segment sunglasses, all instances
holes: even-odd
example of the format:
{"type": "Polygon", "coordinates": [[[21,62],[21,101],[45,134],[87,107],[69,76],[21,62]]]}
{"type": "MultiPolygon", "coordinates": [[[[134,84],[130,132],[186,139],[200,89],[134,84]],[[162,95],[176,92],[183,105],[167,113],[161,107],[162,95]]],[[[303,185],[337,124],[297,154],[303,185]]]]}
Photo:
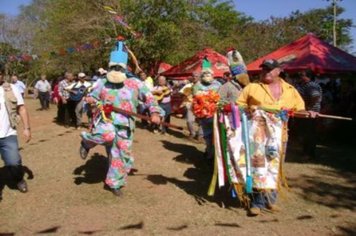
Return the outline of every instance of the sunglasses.
{"type": "Polygon", "coordinates": [[[108,69],[111,71],[123,72],[124,73],[126,71],[124,67],[123,69],[123,67],[119,65],[114,65],[116,66],[112,66],[108,69]]]}

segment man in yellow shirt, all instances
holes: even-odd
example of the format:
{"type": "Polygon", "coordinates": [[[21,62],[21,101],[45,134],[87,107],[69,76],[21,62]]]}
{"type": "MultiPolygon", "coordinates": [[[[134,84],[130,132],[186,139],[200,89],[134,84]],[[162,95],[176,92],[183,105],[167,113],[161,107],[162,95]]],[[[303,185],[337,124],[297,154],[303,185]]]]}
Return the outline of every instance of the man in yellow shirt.
{"type": "MultiPolygon", "coordinates": [[[[261,78],[258,83],[251,83],[244,88],[237,101],[238,105],[257,108],[277,110],[286,109],[290,109],[298,111],[305,110],[305,105],[303,99],[295,88],[291,85],[285,82],[279,75],[281,71],[279,64],[276,60],[270,59],[266,59],[260,66],[262,69],[261,78]]],[[[260,213],[261,209],[277,210],[275,204],[277,197],[277,191],[273,190],[267,195],[268,189],[262,189],[256,190],[249,196],[251,202],[249,212],[250,216],[256,216],[260,213]]],[[[286,145],[287,139],[287,129],[283,129],[282,146],[286,145]]],[[[315,118],[318,113],[308,110],[310,117],[315,118]]]]}
{"type": "Polygon", "coordinates": [[[261,64],[262,69],[261,80],[257,83],[251,83],[244,88],[240,96],[237,101],[239,105],[250,106],[255,106],[262,107],[268,109],[274,109],[279,110],[283,108],[298,110],[304,110],[305,108],[304,102],[302,98],[298,92],[293,86],[289,84],[279,77],[281,70],[277,61],[275,60],[266,60],[261,64]]]}

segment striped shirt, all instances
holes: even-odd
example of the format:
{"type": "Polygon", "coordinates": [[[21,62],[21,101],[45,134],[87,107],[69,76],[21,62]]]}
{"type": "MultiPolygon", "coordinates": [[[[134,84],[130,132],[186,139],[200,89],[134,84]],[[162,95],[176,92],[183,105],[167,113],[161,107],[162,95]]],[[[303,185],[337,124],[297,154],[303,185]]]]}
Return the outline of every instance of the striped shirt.
{"type": "Polygon", "coordinates": [[[320,85],[313,81],[309,81],[298,88],[298,90],[302,97],[305,103],[306,110],[312,110],[310,111],[320,112],[321,107],[322,95],[322,90],[320,86],[320,85]]]}
{"type": "Polygon", "coordinates": [[[65,88],[69,86],[69,85],[73,83],[70,83],[65,79],[59,82],[59,95],[61,98],[68,99],[70,95],[68,91],[65,90],[65,88]]]}

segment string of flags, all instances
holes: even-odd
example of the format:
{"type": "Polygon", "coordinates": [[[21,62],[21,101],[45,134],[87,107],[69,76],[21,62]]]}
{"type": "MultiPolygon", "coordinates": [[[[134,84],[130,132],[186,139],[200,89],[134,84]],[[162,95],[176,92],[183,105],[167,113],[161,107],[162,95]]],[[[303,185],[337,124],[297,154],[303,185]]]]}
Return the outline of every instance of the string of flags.
{"type": "MultiPolygon", "coordinates": [[[[49,56],[64,56],[70,54],[98,48],[103,44],[100,40],[95,40],[82,44],[76,44],[76,46],[66,48],[62,48],[56,51],[51,51],[49,56]]],[[[13,61],[27,62],[39,59],[40,56],[36,55],[32,55],[25,53],[9,55],[0,55],[0,62],[8,62],[6,61],[15,62],[13,61]]],[[[105,10],[114,15],[113,20],[122,26],[126,29],[136,38],[142,37],[140,33],[134,31],[125,20],[123,16],[119,16],[117,12],[108,6],[104,6],[105,10]]],[[[113,41],[118,39],[116,38],[107,38],[104,40],[104,45],[105,45],[113,41]]]]}
{"type": "Polygon", "coordinates": [[[7,55],[9,56],[4,55],[0,55],[0,62],[4,62],[8,61],[12,62],[17,61],[22,61],[27,62],[29,61],[38,59],[38,55],[21,54],[17,54],[19,55],[7,55]]]}
{"type": "Polygon", "coordinates": [[[118,14],[114,9],[109,6],[104,6],[103,8],[109,13],[113,15],[114,15],[114,21],[122,26],[130,32],[134,37],[134,38],[138,38],[142,36],[141,33],[134,31],[130,25],[126,22],[123,16],[118,15],[118,14]]]}
{"type": "MultiPolygon", "coordinates": [[[[99,48],[102,44],[99,40],[95,40],[89,43],[79,44],[79,43],[74,47],[62,48],[56,51],[52,51],[48,54],[51,56],[58,56],[56,55],[62,56],[73,53],[80,52],[88,50],[95,49],[99,48]]],[[[20,53],[22,54],[4,55],[0,55],[0,62],[4,62],[8,61],[13,62],[15,61],[26,62],[39,59],[40,56],[34,54],[32,55],[24,53],[20,53]]],[[[115,39],[110,38],[106,38],[104,44],[108,44],[115,39]]]]}

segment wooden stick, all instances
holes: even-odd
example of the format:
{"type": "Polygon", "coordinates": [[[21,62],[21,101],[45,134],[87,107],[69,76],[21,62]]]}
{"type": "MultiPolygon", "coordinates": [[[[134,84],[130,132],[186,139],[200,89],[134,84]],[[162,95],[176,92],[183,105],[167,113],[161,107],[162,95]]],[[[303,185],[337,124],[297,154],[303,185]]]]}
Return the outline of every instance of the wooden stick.
{"type": "MultiPolygon", "coordinates": [[[[139,114],[129,111],[116,107],[113,107],[113,111],[116,112],[130,116],[136,117],[142,119],[149,121],[151,121],[151,119],[150,117],[139,114]]],[[[180,126],[179,126],[164,122],[161,122],[160,124],[167,127],[179,130],[184,130],[184,128],[180,126]]]]}
{"type": "MultiPolygon", "coordinates": [[[[316,118],[318,117],[325,118],[336,119],[343,120],[347,120],[352,121],[352,118],[348,117],[336,116],[332,115],[328,115],[319,113],[316,118]]],[[[310,114],[307,112],[294,112],[295,117],[306,118],[310,118],[310,114]]]]}
{"type": "MultiPolygon", "coordinates": [[[[349,117],[338,116],[330,115],[329,115],[318,113],[319,114],[315,117],[318,118],[318,117],[325,118],[336,119],[343,120],[347,120],[352,121],[353,119],[349,117]]],[[[295,117],[304,118],[310,118],[310,114],[306,111],[294,111],[293,113],[295,117]]],[[[269,112],[276,112],[280,111],[280,110],[264,108],[264,107],[253,106],[249,107],[255,109],[260,109],[269,112]]],[[[243,106],[241,107],[246,108],[246,106],[243,106]]]]}

